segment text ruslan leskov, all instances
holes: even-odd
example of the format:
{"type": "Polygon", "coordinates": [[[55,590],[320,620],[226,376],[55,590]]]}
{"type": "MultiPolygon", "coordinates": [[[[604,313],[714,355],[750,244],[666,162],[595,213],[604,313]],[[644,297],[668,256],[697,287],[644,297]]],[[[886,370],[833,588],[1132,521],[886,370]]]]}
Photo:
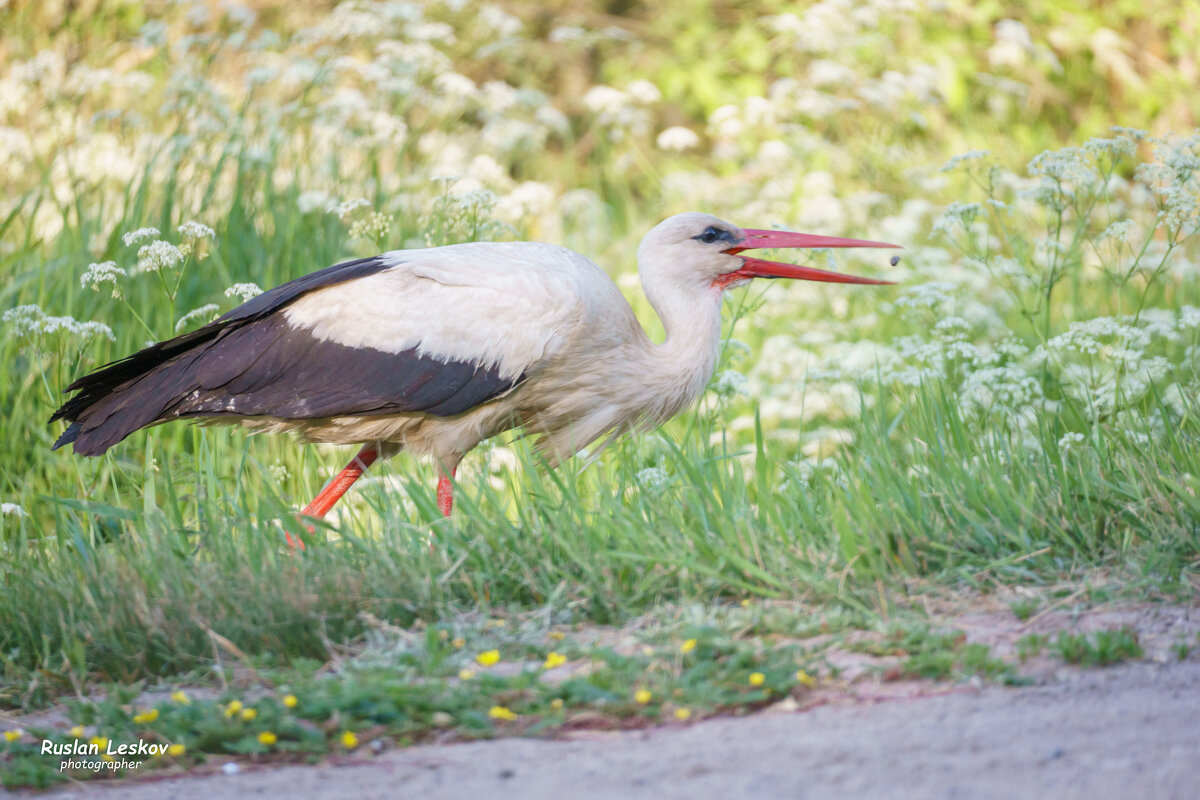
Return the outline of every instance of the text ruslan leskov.
{"type": "MultiPolygon", "coordinates": [[[[165,743],[149,743],[140,738],[136,743],[116,743],[110,740],[106,742],[103,755],[114,756],[160,756],[166,754],[169,744],[165,743]]],[[[77,739],[70,742],[56,742],[49,740],[43,740],[41,746],[41,754],[46,755],[73,756],[93,756],[102,755],[100,745],[95,742],[82,742],[77,739]]]]}

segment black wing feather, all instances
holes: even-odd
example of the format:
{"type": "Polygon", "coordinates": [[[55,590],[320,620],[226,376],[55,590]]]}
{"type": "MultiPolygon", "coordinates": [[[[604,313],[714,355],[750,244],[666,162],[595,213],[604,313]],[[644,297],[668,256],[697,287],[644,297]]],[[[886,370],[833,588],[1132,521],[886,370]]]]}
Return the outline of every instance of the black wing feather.
{"type": "Polygon", "coordinates": [[[79,392],[51,416],[72,423],[54,445],[55,449],[73,441],[76,453],[97,456],[139,428],[179,417],[263,416],[302,420],[336,416],[423,413],[444,417],[457,415],[508,391],[524,377],[502,378],[496,367],[463,361],[443,360],[414,349],[393,353],[317,339],[309,331],[292,326],[280,311],[308,291],[383,271],[388,265],[378,258],[348,262],[298,278],[258,296],[198,330],[151,346],[75,381],[67,390],[79,392]]]}

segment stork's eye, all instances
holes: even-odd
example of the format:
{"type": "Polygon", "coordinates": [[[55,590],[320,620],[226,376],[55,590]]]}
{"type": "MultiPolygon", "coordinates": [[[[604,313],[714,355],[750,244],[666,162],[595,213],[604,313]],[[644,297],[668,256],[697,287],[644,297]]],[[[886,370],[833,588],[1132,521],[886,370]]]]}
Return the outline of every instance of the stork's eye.
{"type": "Polygon", "coordinates": [[[695,238],[705,244],[710,244],[729,237],[729,232],[710,226],[701,234],[695,238]]]}

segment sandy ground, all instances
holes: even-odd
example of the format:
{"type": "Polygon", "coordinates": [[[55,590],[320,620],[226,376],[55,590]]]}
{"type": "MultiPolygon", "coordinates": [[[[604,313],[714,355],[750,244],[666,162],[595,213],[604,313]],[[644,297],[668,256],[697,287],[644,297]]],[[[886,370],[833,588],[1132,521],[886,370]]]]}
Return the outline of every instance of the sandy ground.
{"type": "Polygon", "coordinates": [[[934,798],[1194,798],[1200,795],[1200,659],[1181,662],[1142,662],[1099,670],[1061,670],[1042,685],[1022,688],[925,687],[925,692],[873,700],[853,698],[801,712],[778,712],[711,720],[696,725],[623,733],[592,733],[569,742],[514,739],[405,749],[340,765],[300,766],[68,788],[45,796],[180,800],[286,796],[292,800],[327,798],[484,798],[513,796],[529,800],[648,798],[815,798],[838,797],[934,798]]]}

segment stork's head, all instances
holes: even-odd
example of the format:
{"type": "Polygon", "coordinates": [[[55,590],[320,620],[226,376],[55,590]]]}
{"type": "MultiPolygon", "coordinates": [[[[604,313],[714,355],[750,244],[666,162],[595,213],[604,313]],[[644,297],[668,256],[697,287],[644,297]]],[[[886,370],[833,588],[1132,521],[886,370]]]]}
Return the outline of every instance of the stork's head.
{"type": "Polygon", "coordinates": [[[832,248],[857,247],[890,248],[899,246],[886,243],[771,230],[743,229],[709,214],[689,212],[673,216],[660,223],[646,235],[639,248],[639,266],[644,283],[668,280],[683,286],[699,286],[720,290],[746,282],[753,278],[781,278],[855,284],[885,284],[889,282],[740,255],[747,250],[773,248],[832,248]]]}

